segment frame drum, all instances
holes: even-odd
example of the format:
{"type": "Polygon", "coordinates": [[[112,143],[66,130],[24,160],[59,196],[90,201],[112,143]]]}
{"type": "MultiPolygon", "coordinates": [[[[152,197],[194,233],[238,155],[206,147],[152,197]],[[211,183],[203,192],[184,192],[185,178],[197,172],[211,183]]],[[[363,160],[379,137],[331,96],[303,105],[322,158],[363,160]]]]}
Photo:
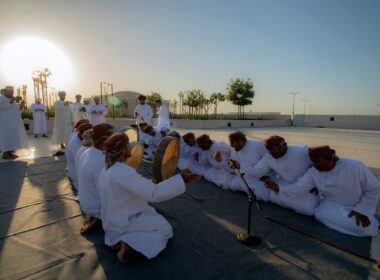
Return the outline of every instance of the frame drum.
{"type": "Polygon", "coordinates": [[[128,159],[127,157],[126,164],[127,164],[135,169],[136,169],[139,167],[144,154],[144,145],[138,142],[131,142],[133,143],[129,143],[129,150],[130,148],[131,155],[128,159]]]}
{"type": "Polygon", "coordinates": [[[134,128],[131,128],[133,127],[127,129],[124,131],[125,135],[126,133],[129,139],[129,143],[136,142],[140,141],[139,140],[139,135],[138,131],[134,128]]]}
{"type": "Polygon", "coordinates": [[[179,142],[177,138],[169,136],[165,136],[160,142],[156,150],[154,155],[153,166],[153,177],[156,181],[158,183],[169,178],[174,175],[179,157],[179,142]]]}

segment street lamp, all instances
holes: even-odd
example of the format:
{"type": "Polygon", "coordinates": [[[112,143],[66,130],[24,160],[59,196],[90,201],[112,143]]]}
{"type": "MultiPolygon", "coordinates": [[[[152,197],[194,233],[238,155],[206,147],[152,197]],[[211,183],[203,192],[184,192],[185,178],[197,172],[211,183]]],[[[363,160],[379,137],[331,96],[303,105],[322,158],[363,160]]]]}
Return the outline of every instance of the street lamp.
{"type": "Polygon", "coordinates": [[[299,92],[289,92],[290,95],[293,95],[293,104],[292,119],[292,124],[294,127],[294,120],[295,104],[295,98],[297,94],[298,96],[299,92]]]}

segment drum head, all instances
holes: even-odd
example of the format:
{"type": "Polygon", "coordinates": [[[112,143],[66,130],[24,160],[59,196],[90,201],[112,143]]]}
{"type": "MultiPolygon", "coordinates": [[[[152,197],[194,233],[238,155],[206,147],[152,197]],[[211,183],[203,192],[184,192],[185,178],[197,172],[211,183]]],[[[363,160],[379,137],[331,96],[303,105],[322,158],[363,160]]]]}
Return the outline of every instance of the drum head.
{"type": "Polygon", "coordinates": [[[174,175],[179,157],[179,142],[177,138],[169,136],[165,136],[160,142],[156,150],[154,155],[153,166],[153,177],[156,181],[158,183],[169,178],[174,175]]]}
{"type": "Polygon", "coordinates": [[[127,134],[127,135],[129,139],[129,143],[134,142],[138,142],[139,140],[139,135],[138,131],[134,128],[129,128],[125,130],[124,133],[127,134]]]}
{"type": "Polygon", "coordinates": [[[143,158],[144,148],[142,144],[138,142],[133,142],[129,144],[130,154],[131,152],[131,157],[127,158],[126,162],[129,166],[134,168],[137,169],[140,165],[142,158],[143,158]]]}

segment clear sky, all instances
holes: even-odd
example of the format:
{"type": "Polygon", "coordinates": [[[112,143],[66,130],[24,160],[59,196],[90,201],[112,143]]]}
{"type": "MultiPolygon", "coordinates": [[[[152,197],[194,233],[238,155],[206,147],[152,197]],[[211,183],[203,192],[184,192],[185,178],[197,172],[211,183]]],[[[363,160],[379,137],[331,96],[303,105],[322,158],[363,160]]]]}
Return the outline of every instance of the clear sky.
{"type": "MultiPolygon", "coordinates": [[[[296,113],[303,113],[303,99],[307,99],[306,112],[310,110],[323,114],[377,114],[380,110],[380,0],[264,0],[234,1],[210,0],[134,1],[98,0],[34,1],[0,0],[0,48],[12,39],[22,36],[35,36],[51,42],[65,53],[71,62],[74,75],[71,83],[66,89],[72,96],[77,93],[87,96],[99,93],[100,81],[113,82],[115,90],[131,90],[147,94],[155,90],[168,99],[176,97],[178,92],[193,89],[201,89],[207,94],[214,92],[226,92],[226,86],[231,78],[251,78],[255,86],[256,94],[254,105],[245,110],[291,113],[292,97],[287,93],[296,91],[300,92],[296,100],[296,113]]],[[[7,83],[4,73],[0,73],[0,87],[7,83]]],[[[227,103],[223,106],[225,112],[234,110],[234,106],[227,103]]]]}

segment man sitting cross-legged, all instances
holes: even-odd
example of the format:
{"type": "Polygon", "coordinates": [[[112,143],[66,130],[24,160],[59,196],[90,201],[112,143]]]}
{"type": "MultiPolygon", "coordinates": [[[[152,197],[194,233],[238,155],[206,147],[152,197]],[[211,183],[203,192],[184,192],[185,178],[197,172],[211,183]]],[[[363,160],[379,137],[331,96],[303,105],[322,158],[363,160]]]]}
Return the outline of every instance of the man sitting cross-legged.
{"type": "Polygon", "coordinates": [[[100,213],[100,202],[99,195],[96,189],[96,185],[99,175],[105,164],[104,163],[105,156],[103,152],[104,147],[104,143],[113,132],[113,126],[103,123],[93,126],[92,138],[94,142],[94,146],[90,147],[82,156],[83,158],[80,162],[80,172],[78,175],[78,183],[79,199],[81,208],[85,215],[84,224],[81,229],[81,233],[86,233],[99,223],[100,213]]]}
{"type": "Polygon", "coordinates": [[[214,141],[210,139],[209,135],[203,134],[196,139],[198,146],[202,149],[203,153],[203,159],[199,159],[199,161],[205,160],[210,166],[207,170],[203,175],[205,179],[225,189],[229,188],[231,181],[234,176],[231,170],[228,166],[228,162],[230,158],[231,148],[227,144],[222,141],[214,141]]]}
{"type": "Polygon", "coordinates": [[[166,246],[167,242],[173,235],[171,226],[164,217],[157,213],[157,211],[147,203],[165,201],[181,194],[185,191],[185,182],[194,181],[199,180],[199,175],[184,171],[158,184],[155,184],[138,174],[135,169],[124,163],[130,155],[128,135],[122,133],[118,133],[111,136],[105,143],[106,159],[105,168],[102,170],[97,183],[97,188],[99,192],[101,204],[101,216],[103,228],[105,232],[105,243],[113,248],[118,250],[117,257],[119,261],[123,263],[132,260],[134,257],[142,255],[149,259],[156,257],[166,246]]]}
{"type": "MultiPolygon", "coordinates": [[[[229,137],[230,144],[233,149],[231,153],[231,161],[233,164],[234,168],[238,168],[242,174],[245,174],[248,167],[253,167],[267,152],[265,147],[263,141],[253,140],[247,140],[245,135],[239,131],[230,134],[229,137]]],[[[249,186],[254,192],[256,196],[259,200],[268,201],[270,192],[268,190],[260,179],[246,174],[245,178],[249,186]]],[[[232,180],[230,185],[230,189],[234,191],[242,191],[247,192],[246,186],[243,181],[240,175],[236,174],[232,180]]]]}
{"type": "Polygon", "coordinates": [[[296,196],[308,194],[315,186],[323,198],[314,212],[315,218],[328,227],[346,234],[357,236],[376,236],[378,231],[379,224],[375,216],[376,209],[380,194],[380,183],[367,167],[361,162],[356,160],[345,158],[339,158],[335,155],[335,151],[328,146],[310,148],[309,154],[314,166],[307,171],[306,174],[295,183],[286,187],[269,180],[265,184],[276,193],[283,193],[289,196],[296,196]]]}
{"type": "MultiPolygon", "coordinates": [[[[308,146],[299,146],[287,145],[283,137],[277,136],[271,136],[263,141],[268,152],[254,167],[247,167],[246,172],[253,177],[260,178],[265,181],[269,178],[273,181],[285,187],[296,182],[312,165],[308,155],[308,146]]],[[[319,199],[317,194],[313,193],[307,193],[296,196],[289,196],[282,192],[278,194],[270,192],[269,199],[271,202],[293,210],[299,213],[307,215],[313,215],[314,211],[319,199]]]]}

